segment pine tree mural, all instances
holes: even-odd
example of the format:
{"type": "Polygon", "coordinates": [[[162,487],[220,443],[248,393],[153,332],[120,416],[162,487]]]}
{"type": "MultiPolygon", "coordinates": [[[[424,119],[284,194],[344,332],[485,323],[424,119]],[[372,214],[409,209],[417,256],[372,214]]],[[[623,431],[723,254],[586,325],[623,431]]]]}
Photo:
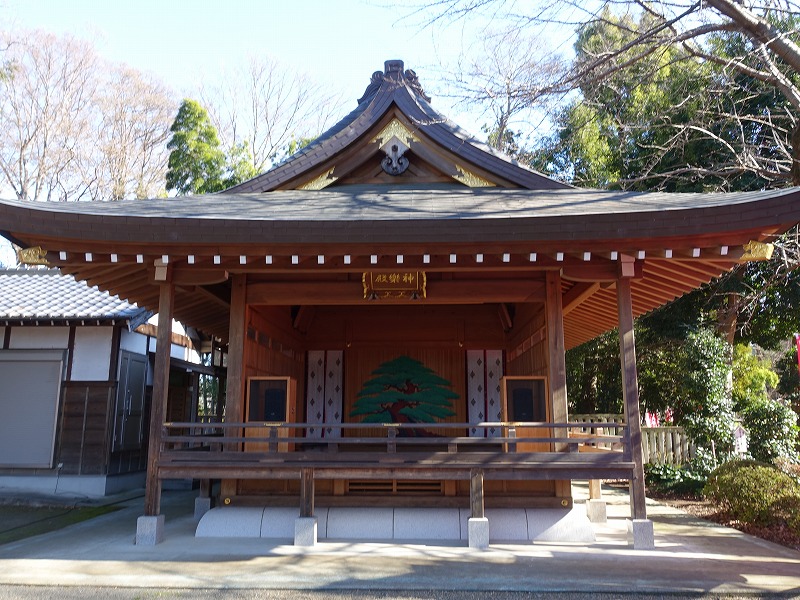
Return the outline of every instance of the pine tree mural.
{"type": "Polygon", "coordinates": [[[455,414],[452,408],[452,400],[459,396],[450,389],[451,383],[420,362],[407,356],[401,356],[381,364],[372,374],[372,378],[365,382],[350,413],[354,417],[361,416],[364,423],[431,423],[455,414]]]}

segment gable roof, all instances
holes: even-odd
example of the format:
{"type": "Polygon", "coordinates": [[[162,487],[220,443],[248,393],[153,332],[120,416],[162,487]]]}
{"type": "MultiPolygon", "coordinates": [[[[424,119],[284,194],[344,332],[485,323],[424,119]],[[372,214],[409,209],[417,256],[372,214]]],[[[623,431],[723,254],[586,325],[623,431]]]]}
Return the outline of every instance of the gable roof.
{"type": "Polygon", "coordinates": [[[508,187],[542,190],[549,189],[570,189],[569,185],[553,180],[513,160],[470,135],[432,107],[413,70],[405,70],[402,60],[385,61],[385,70],[373,73],[370,84],[354,110],[313,142],[276,167],[248,181],[228,189],[224,193],[260,193],[283,189],[295,189],[309,184],[313,177],[321,176],[331,182],[342,178],[373,155],[382,155],[379,147],[389,141],[380,136],[398,135],[408,146],[417,161],[435,162],[456,180],[465,180],[476,171],[496,181],[482,182],[508,187]],[[357,161],[346,166],[337,161],[346,151],[367,146],[372,148],[357,161]]]}
{"type": "Polygon", "coordinates": [[[52,323],[77,322],[106,323],[126,321],[131,330],[145,322],[153,313],[100,290],[96,286],[91,287],[69,275],[62,275],[58,269],[29,268],[25,269],[0,269],[0,323],[7,325],[17,323],[52,323]]]}

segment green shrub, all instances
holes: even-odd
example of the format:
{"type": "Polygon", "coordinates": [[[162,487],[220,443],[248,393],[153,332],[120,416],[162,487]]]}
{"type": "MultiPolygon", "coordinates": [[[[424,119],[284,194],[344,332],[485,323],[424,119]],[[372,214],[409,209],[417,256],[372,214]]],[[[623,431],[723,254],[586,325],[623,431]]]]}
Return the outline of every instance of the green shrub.
{"type": "Polygon", "coordinates": [[[737,461],[727,463],[711,473],[703,492],[711,501],[725,510],[735,519],[751,524],[768,525],[780,521],[785,521],[791,525],[791,520],[797,520],[792,513],[800,504],[800,484],[793,478],[774,467],[753,461],[737,461]]]}
{"type": "Polygon", "coordinates": [[[693,470],[688,465],[681,466],[664,463],[659,464],[649,464],[645,466],[645,481],[650,488],[662,493],[687,494],[696,496],[700,494],[706,481],[706,476],[693,470]]]}
{"type": "Polygon", "coordinates": [[[771,462],[779,458],[794,460],[798,458],[797,447],[799,439],[798,434],[797,415],[788,404],[780,399],[765,399],[747,406],[742,412],[743,424],[749,433],[748,450],[753,457],[759,460],[771,462]]]}

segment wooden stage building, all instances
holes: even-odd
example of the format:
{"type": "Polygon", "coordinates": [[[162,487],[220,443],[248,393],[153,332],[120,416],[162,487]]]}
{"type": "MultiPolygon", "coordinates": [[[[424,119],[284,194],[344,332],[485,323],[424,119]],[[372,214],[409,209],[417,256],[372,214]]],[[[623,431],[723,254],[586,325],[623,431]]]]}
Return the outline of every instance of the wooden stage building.
{"type": "Polygon", "coordinates": [[[27,261],[45,263],[159,313],[163,323],[176,318],[227,343],[227,400],[223,423],[165,422],[170,359],[159,339],[154,383],[145,513],[140,522],[139,543],[157,543],[163,529],[160,501],[162,480],[173,478],[199,479],[204,497],[218,479],[222,505],[273,504],[299,506],[298,539],[314,541],[314,511],[316,506],[470,506],[470,543],[481,547],[488,539],[484,506],[572,507],[571,480],[621,479],[630,481],[632,528],[640,545],[652,544],[652,527],[646,518],[633,320],[746,261],[766,258],[772,238],[800,222],[800,189],[728,194],[646,194],[576,189],[525,168],[469,136],[433,109],[414,72],[389,60],[373,77],[354,111],[309,146],[266,173],[220,194],[122,202],[45,204],[0,200],[0,226],[5,237],[22,247],[27,261]],[[601,422],[579,436],[569,418],[565,350],[619,326],[626,422],[613,436],[601,422]]]}

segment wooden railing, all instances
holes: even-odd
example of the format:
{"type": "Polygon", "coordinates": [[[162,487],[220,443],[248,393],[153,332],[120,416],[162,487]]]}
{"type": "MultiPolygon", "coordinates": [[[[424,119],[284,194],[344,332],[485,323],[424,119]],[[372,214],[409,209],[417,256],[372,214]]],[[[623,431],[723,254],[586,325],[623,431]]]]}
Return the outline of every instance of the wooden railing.
{"type": "Polygon", "coordinates": [[[612,424],[606,423],[580,424],[576,423],[510,422],[411,424],[326,424],[326,429],[335,429],[339,436],[321,439],[305,437],[308,428],[320,428],[318,423],[165,423],[162,435],[162,447],[158,462],[160,477],[229,478],[298,478],[304,470],[312,469],[314,478],[467,479],[477,468],[493,479],[569,479],[630,478],[633,467],[626,427],[613,424],[622,432],[618,436],[600,433],[612,424]],[[494,437],[476,437],[464,435],[473,428],[499,430],[503,435],[494,437]],[[580,425],[590,431],[574,438],[569,432],[580,425]],[[613,447],[619,451],[596,451],[605,447],[613,447]]]}
{"type": "MultiPolygon", "coordinates": [[[[672,426],[662,427],[641,427],[643,462],[647,464],[684,464],[695,456],[695,447],[689,440],[682,427],[672,426]]],[[[578,414],[569,416],[572,421],[581,423],[581,428],[589,424],[604,422],[608,426],[601,431],[608,434],[619,434],[620,428],[624,421],[624,416],[615,414],[578,414]]]]}
{"type": "Polygon", "coordinates": [[[668,426],[664,427],[642,427],[642,444],[643,460],[645,464],[660,464],[665,463],[678,465],[687,463],[695,454],[695,447],[690,442],[682,427],[668,426]]]}

